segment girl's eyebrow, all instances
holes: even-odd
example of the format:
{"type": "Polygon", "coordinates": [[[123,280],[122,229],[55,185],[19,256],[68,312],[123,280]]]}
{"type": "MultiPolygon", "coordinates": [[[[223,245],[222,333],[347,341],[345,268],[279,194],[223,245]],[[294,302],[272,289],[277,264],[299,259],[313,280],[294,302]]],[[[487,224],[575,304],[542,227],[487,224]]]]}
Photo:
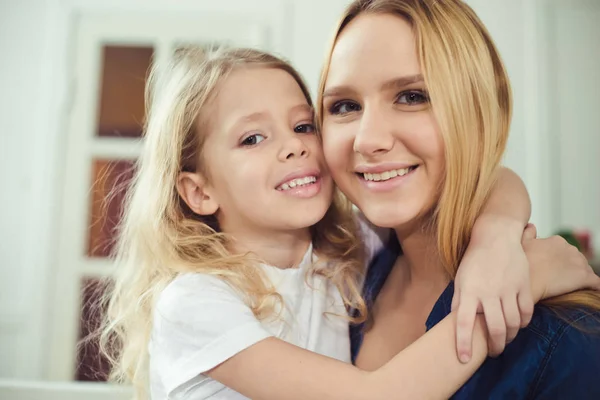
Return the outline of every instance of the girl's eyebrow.
{"type": "MultiPolygon", "coordinates": [[[[229,131],[233,131],[237,130],[237,128],[249,123],[267,120],[269,117],[268,113],[264,112],[255,112],[250,114],[239,117],[231,126],[229,131]]],[[[295,106],[290,109],[290,113],[299,112],[306,112],[312,115],[314,114],[314,109],[307,104],[300,104],[295,106]]]]}
{"type": "Polygon", "coordinates": [[[227,129],[227,132],[236,132],[242,127],[247,124],[268,119],[267,113],[263,112],[255,112],[250,114],[239,117],[235,122],[231,124],[229,129],[227,129]]]}
{"type": "Polygon", "coordinates": [[[240,124],[257,121],[258,120],[266,119],[268,117],[266,113],[262,112],[256,112],[240,117],[235,123],[236,126],[240,124]]]}
{"type": "Polygon", "coordinates": [[[290,113],[299,112],[305,112],[313,114],[314,113],[314,109],[310,106],[307,104],[300,104],[296,106],[295,106],[290,109],[290,113]]]}

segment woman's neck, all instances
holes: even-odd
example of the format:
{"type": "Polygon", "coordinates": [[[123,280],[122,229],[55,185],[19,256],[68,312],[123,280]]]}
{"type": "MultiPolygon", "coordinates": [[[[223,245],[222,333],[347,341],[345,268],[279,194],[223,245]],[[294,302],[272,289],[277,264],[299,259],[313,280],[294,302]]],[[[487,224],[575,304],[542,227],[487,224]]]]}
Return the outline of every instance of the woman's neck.
{"type": "Polygon", "coordinates": [[[403,274],[408,285],[421,284],[425,284],[445,287],[450,279],[442,263],[437,245],[437,239],[433,229],[415,229],[408,231],[399,228],[395,230],[402,248],[403,258],[402,264],[405,270],[403,274]]]}

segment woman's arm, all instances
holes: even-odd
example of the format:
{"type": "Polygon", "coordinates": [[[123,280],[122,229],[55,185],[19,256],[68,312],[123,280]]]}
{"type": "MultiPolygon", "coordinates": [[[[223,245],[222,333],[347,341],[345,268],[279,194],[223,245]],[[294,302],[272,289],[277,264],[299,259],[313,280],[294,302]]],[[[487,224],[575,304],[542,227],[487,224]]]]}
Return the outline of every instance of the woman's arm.
{"type": "Polygon", "coordinates": [[[454,348],[455,314],[453,313],[379,369],[372,372],[365,372],[353,366],[309,351],[275,338],[268,338],[244,350],[207,373],[212,378],[252,399],[284,399],[289,400],[302,399],[339,400],[366,399],[447,399],[467,381],[484,360],[487,352],[485,327],[481,318],[477,318],[474,331],[473,358],[468,364],[461,364],[456,357],[454,348]]]}

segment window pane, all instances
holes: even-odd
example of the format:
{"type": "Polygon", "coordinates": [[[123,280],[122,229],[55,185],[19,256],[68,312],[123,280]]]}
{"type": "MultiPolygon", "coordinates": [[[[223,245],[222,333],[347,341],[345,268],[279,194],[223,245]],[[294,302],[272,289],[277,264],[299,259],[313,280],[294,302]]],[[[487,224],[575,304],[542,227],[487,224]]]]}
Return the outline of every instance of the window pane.
{"type": "Polygon", "coordinates": [[[116,237],[116,228],[120,220],[123,203],[128,185],[131,180],[134,170],[133,161],[127,160],[114,161],[98,159],[94,160],[92,182],[87,254],[91,257],[108,257],[113,250],[116,237]]]}
{"type": "Polygon", "coordinates": [[[145,47],[104,46],[103,51],[102,79],[101,83],[97,135],[101,137],[141,137],[144,118],[144,90],[147,73],[151,64],[153,48],[145,47]]]}
{"type": "Polygon", "coordinates": [[[80,326],[77,353],[76,380],[81,381],[106,381],[109,373],[110,367],[106,358],[101,356],[99,346],[98,336],[103,314],[102,306],[100,302],[107,283],[99,279],[85,278],[81,281],[82,299],[80,317],[80,326]]]}

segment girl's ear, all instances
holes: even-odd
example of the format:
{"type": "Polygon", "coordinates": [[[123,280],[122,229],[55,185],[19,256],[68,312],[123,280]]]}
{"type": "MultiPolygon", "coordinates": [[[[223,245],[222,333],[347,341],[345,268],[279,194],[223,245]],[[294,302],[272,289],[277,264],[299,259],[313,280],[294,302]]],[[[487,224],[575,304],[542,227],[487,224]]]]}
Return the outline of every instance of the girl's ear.
{"type": "Polygon", "coordinates": [[[208,184],[206,179],[198,173],[187,172],[183,172],[179,174],[177,181],[177,189],[179,194],[184,201],[193,212],[200,215],[206,216],[215,214],[219,207],[216,197],[213,194],[213,190],[208,184]]]}

